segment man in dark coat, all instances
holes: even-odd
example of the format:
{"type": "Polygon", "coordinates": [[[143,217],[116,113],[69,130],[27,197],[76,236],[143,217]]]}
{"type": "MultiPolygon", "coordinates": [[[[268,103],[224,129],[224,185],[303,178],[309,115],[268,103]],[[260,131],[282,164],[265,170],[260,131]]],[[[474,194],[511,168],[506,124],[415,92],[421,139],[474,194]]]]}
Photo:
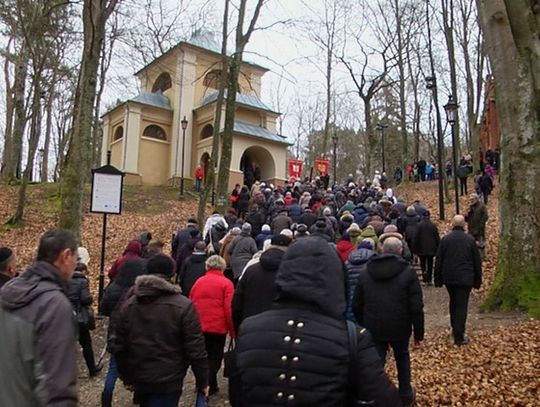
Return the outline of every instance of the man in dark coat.
{"type": "Polygon", "coordinates": [[[412,405],[415,400],[415,392],[411,384],[411,374],[409,348],[409,341],[413,327],[416,346],[424,339],[424,319],[422,291],[416,274],[409,263],[401,258],[402,244],[398,238],[390,237],[384,241],[381,255],[373,256],[367,266],[367,272],[359,275],[353,305],[353,311],[359,324],[364,325],[371,333],[380,356],[384,362],[389,346],[393,351],[398,374],[399,392],[404,406],[412,405]]]}
{"type": "Polygon", "coordinates": [[[488,213],[487,208],[483,202],[482,202],[477,194],[474,193],[470,195],[469,201],[470,205],[465,218],[468,228],[468,232],[474,239],[479,247],[481,259],[483,260],[485,255],[485,228],[488,218],[488,213]]]}
{"type": "Polygon", "coordinates": [[[455,345],[465,345],[469,343],[469,338],[465,336],[465,330],[469,296],[472,288],[480,289],[482,280],[480,255],[474,237],[465,233],[465,218],[461,215],[456,215],[453,221],[453,231],[441,239],[436,258],[435,269],[435,286],[440,287],[444,284],[449,294],[449,301],[450,318],[455,345]]]}
{"type": "Polygon", "coordinates": [[[276,235],[280,234],[283,229],[291,229],[292,222],[291,218],[287,215],[287,213],[286,209],[283,209],[277,216],[273,218],[271,225],[271,229],[272,229],[274,235],[276,235]]]}
{"type": "Polygon", "coordinates": [[[316,215],[312,213],[311,209],[307,208],[305,208],[304,213],[300,216],[300,220],[299,223],[306,225],[308,229],[313,225],[314,225],[317,220],[317,216],[316,215]]]}
{"type": "Polygon", "coordinates": [[[237,281],[242,273],[244,268],[248,262],[258,250],[255,240],[251,236],[251,225],[247,222],[242,225],[241,234],[236,237],[229,246],[228,251],[231,256],[231,264],[234,280],[237,281]]]}
{"type": "Polygon", "coordinates": [[[460,196],[466,195],[468,193],[467,188],[467,179],[469,172],[469,167],[465,164],[467,163],[462,162],[457,168],[456,172],[458,179],[459,177],[460,185],[460,196]]]}
{"type": "Polygon", "coordinates": [[[255,315],[270,309],[273,300],[276,294],[274,284],[275,277],[282,259],[283,255],[291,241],[287,236],[281,235],[275,235],[271,240],[270,247],[260,255],[259,262],[248,267],[242,277],[239,281],[234,294],[232,305],[232,315],[236,333],[242,321],[250,316],[255,315]]]}
{"type": "Polygon", "coordinates": [[[283,406],[289,403],[300,406],[344,407],[349,392],[357,394],[359,400],[374,401],[375,405],[390,407],[401,405],[398,393],[385,374],[368,332],[364,328],[356,327],[357,344],[349,345],[347,325],[343,316],[345,309],[344,275],[341,269],[341,262],[334,250],[325,241],[318,238],[308,237],[291,244],[283,257],[275,282],[277,292],[275,303],[271,309],[246,319],[241,323],[237,348],[237,364],[241,374],[245,406],[283,406]],[[349,371],[352,359],[354,372],[349,371]],[[349,354],[352,347],[355,355],[349,354]]]}
{"type": "Polygon", "coordinates": [[[124,383],[134,387],[136,396],[142,405],[156,405],[165,406],[177,406],[182,390],[182,384],[189,365],[192,368],[198,390],[208,395],[208,365],[204,339],[196,310],[190,300],[180,294],[180,288],[167,281],[174,273],[174,261],[170,257],[163,254],[158,254],[148,260],[147,267],[148,274],[137,278],[132,295],[122,306],[117,315],[117,335],[112,348],[118,364],[118,372],[124,383]]]}
{"type": "Polygon", "coordinates": [[[289,217],[290,217],[293,223],[300,223],[301,216],[303,212],[302,207],[298,204],[298,200],[295,198],[293,198],[292,203],[287,209],[289,217]]]}
{"type": "Polygon", "coordinates": [[[481,176],[478,180],[478,182],[479,188],[483,198],[484,203],[487,205],[489,196],[491,193],[493,189],[493,181],[491,177],[485,172],[483,172],[481,176]]]}
{"type": "Polygon", "coordinates": [[[182,294],[187,297],[189,297],[191,289],[197,280],[206,273],[205,264],[207,257],[205,250],[205,243],[199,240],[195,245],[192,255],[188,257],[182,265],[179,275],[177,276],[179,284],[182,290],[182,294]]]}
{"type": "Polygon", "coordinates": [[[415,253],[419,256],[421,269],[422,269],[423,279],[424,284],[428,285],[432,285],[433,265],[433,259],[437,251],[440,240],[439,232],[437,227],[430,219],[430,213],[428,212],[421,220],[417,227],[413,245],[415,253]]]}
{"type": "Polygon", "coordinates": [[[414,206],[409,206],[406,211],[406,215],[398,220],[398,231],[402,234],[406,241],[412,253],[416,254],[415,249],[413,245],[415,238],[417,227],[420,221],[420,217],[415,210],[414,206]]]}
{"type": "Polygon", "coordinates": [[[191,230],[196,229],[198,232],[199,228],[198,223],[195,218],[189,218],[187,222],[186,227],[178,231],[174,236],[172,241],[171,254],[172,258],[176,259],[178,254],[178,250],[191,238],[191,230]]]}

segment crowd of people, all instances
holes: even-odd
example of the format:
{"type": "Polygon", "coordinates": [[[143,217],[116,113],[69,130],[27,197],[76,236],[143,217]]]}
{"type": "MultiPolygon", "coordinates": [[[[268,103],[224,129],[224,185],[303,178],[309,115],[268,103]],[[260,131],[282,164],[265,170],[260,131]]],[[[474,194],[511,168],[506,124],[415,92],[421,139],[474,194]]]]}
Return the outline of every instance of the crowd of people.
{"type": "MultiPolygon", "coordinates": [[[[193,371],[196,389],[203,398],[220,392],[218,375],[225,357],[231,405],[251,407],[278,405],[342,406],[363,403],[380,406],[410,406],[416,401],[408,347],[412,335],[414,346],[420,346],[424,338],[423,288],[446,285],[450,300],[449,309],[454,343],[459,346],[470,343],[465,331],[470,290],[481,286],[481,263],[488,209],[474,193],[466,216],[455,216],[452,232],[441,238],[426,206],[420,201],[406,202],[389,188],[383,189],[377,173],[373,183],[360,186],[351,181],[329,188],[319,179],[276,186],[257,181],[232,193],[231,207],[225,215],[215,212],[201,225],[192,217],[174,234],[169,256],[163,242],[146,232],[127,242],[125,251],[108,270],[110,280],[100,305],[101,313],[109,318],[106,347],[110,354],[101,406],[111,406],[117,378],[132,390],[134,403],[144,406],[177,406],[182,393],[182,383],[189,367],[193,371]],[[389,348],[393,351],[398,374],[398,387],[385,375],[384,366],[389,348]],[[414,266],[419,263],[422,284],[414,266]]],[[[75,330],[78,334],[90,377],[97,376],[103,365],[94,358],[90,333],[95,325],[86,275],[89,259],[88,250],[78,247],[72,234],[64,230],[52,230],[41,236],[35,263],[19,276],[15,276],[15,253],[9,248],[0,248],[0,331],[0,405],[78,405],[75,330]]]]}

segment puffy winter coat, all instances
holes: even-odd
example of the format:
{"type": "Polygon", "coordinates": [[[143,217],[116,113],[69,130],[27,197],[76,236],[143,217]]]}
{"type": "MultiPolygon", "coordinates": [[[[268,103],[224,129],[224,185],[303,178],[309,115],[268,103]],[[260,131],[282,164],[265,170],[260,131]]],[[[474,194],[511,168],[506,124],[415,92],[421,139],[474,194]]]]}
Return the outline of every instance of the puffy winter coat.
{"type": "Polygon", "coordinates": [[[75,271],[70,282],[67,293],[68,298],[70,301],[76,314],[77,321],[82,324],[88,326],[92,323],[88,309],[92,303],[92,297],[89,288],[88,280],[82,271],[75,271]]]}
{"type": "Polygon", "coordinates": [[[458,227],[454,227],[453,231],[442,238],[437,253],[434,272],[434,281],[436,286],[447,285],[453,285],[480,288],[482,280],[481,261],[480,254],[474,238],[470,235],[465,233],[463,229],[458,227]]]}
{"type": "Polygon", "coordinates": [[[346,324],[343,315],[345,309],[344,282],[339,259],[333,249],[320,238],[307,237],[292,244],[284,256],[276,278],[277,297],[272,309],[246,319],[241,324],[237,348],[237,364],[240,372],[245,405],[252,407],[293,405],[306,406],[344,407],[348,392],[357,389],[362,393],[362,399],[375,400],[377,406],[401,406],[397,390],[386,376],[367,330],[357,328],[356,361],[354,378],[349,382],[349,365],[351,361],[346,324]]]}
{"type": "Polygon", "coordinates": [[[408,244],[410,249],[414,251],[413,243],[415,239],[416,230],[418,225],[420,221],[420,216],[416,215],[407,215],[401,219],[398,223],[399,231],[404,237],[408,244]]]}
{"type": "Polygon", "coordinates": [[[234,287],[231,281],[223,275],[222,271],[209,269],[206,274],[198,279],[193,286],[190,293],[190,297],[200,318],[201,325],[203,333],[224,334],[230,333],[233,338],[235,336],[233,326],[231,309],[234,292],[234,287]]]}
{"type": "Polygon", "coordinates": [[[352,213],[354,220],[355,224],[356,222],[361,228],[365,220],[369,215],[369,211],[365,208],[364,204],[361,203],[355,207],[352,213]]]}
{"type": "Polygon", "coordinates": [[[119,376],[127,384],[134,386],[136,390],[142,393],[170,393],[180,390],[189,365],[195,376],[197,389],[202,389],[207,385],[208,367],[205,343],[196,310],[190,300],[180,294],[180,288],[155,275],[145,275],[137,278],[132,295],[122,306],[117,315],[117,334],[114,341],[113,352],[117,362],[119,376]]]}
{"type": "Polygon", "coordinates": [[[242,321],[248,317],[255,315],[270,309],[276,293],[274,283],[276,275],[284,253],[282,249],[271,247],[261,254],[259,261],[253,265],[248,267],[237,285],[233,299],[232,310],[235,329],[239,327],[242,321]]]}
{"type": "Polygon", "coordinates": [[[272,221],[271,228],[274,234],[276,235],[280,233],[283,229],[290,229],[292,224],[292,220],[291,219],[287,214],[286,212],[282,213],[281,213],[275,217],[272,221]]]}
{"type": "Polygon", "coordinates": [[[404,341],[408,340],[414,327],[414,338],[421,341],[424,336],[424,320],[422,292],[416,273],[407,261],[394,254],[382,254],[373,256],[367,264],[367,272],[359,275],[353,301],[353,312],[359,324],[364,325],[371,333],[376,341],[404,341]]]}
{"type": "Polygon", "coordinates": [[[303,210],[302,212],[302,207],[298,204],[291,204],[288,208],[288,214],[291,219],[293,223],[299,223],[303,210]]]}
{"type": "Polygon", "coordinates": [[[270,230],[266,231],[261,231],[255,238],[256,244],[258,249],[261,250],[263,247],[264,241],[268,239],[271,239],[272,235],[272,231],[270,230]]]}
{"type": "Polygon", "coordinates": [[[345,265],[346,290],[347,292],[347,303],[345,316],[349,321],[357,322],[352,309],[354,296],[359,276],[362,274],[367,272],[367,263],[371,257],[375,254],[376,251],[362,248],[352,252],[349,257],[345,265]]]}

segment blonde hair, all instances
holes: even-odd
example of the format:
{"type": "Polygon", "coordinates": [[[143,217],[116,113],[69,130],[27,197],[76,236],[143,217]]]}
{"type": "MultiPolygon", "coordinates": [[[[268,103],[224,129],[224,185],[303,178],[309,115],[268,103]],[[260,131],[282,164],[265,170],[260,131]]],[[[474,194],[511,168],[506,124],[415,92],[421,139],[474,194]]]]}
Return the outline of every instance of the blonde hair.
{"type": "Polygon", "coordinates": [[[224,271],[226,267],[226,262],[221,256],[217,255],[212,255],[206,260],[205,265],[206,270],[214,269],[218,269],[219,270],[224,271]]]}

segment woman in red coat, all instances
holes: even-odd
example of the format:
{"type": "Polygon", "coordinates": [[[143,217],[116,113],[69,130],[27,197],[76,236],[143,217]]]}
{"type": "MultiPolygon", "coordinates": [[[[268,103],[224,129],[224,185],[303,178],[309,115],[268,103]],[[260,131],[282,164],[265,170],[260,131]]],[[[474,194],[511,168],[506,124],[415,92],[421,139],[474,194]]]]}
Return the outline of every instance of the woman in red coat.
{"type": "Polygon", "coordinates": [[[206,274],[197,280],[190,291],[190,297],[199,315],[202,329],[205,339],[209,365],[209,378],[210,394],[214,394],[219,391],[217,383],[217,374],[221,366],[227,333],[234,337],[231,306],[234,290],[232,282],[223,275],[226,265],[225,260],[216,254],[206,259],[206,274]]]}

